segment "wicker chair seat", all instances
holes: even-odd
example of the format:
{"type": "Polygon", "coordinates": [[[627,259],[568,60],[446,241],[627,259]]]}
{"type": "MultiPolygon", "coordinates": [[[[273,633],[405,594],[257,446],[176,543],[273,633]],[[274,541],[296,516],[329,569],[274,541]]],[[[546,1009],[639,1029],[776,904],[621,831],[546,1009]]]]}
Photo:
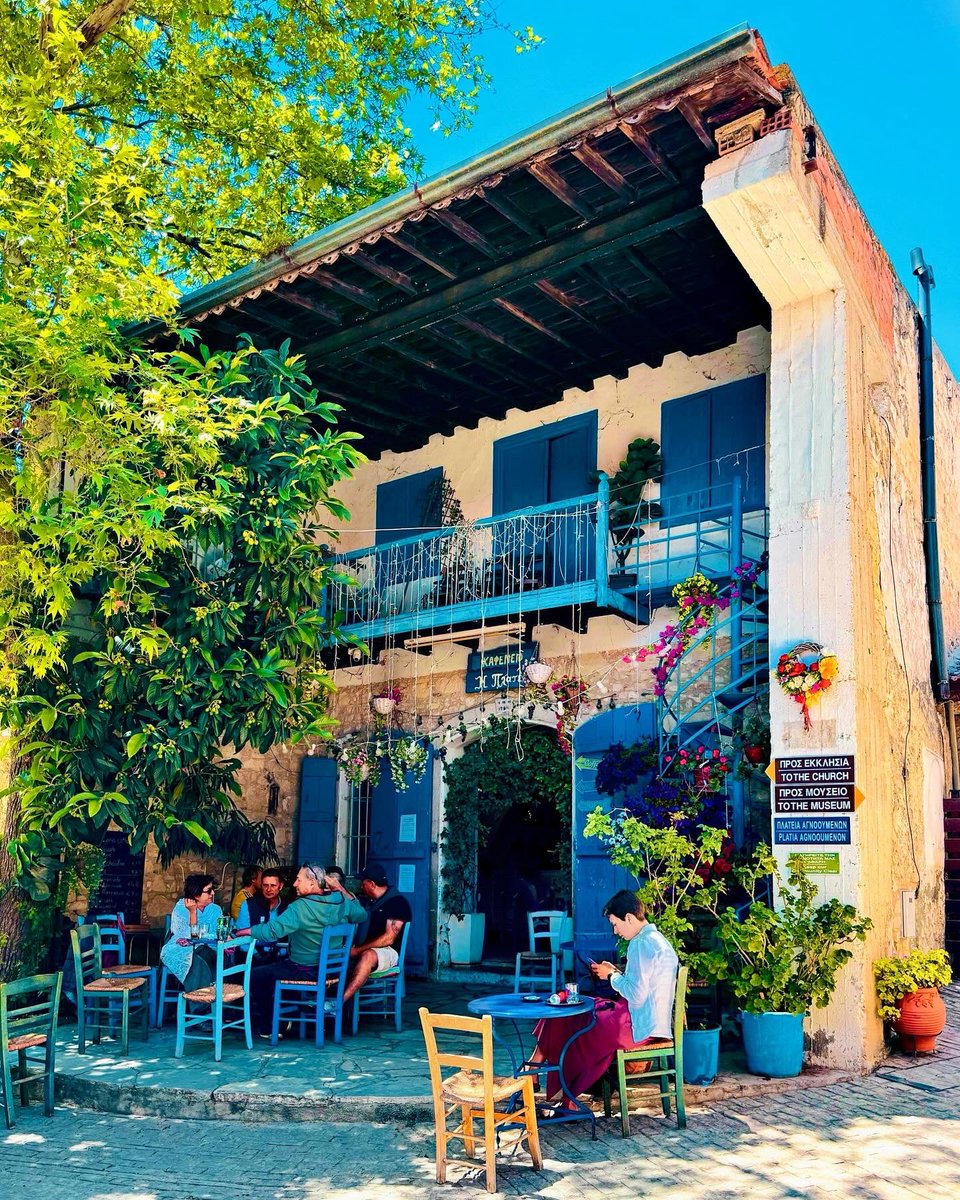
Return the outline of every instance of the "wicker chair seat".
{"type": "MultiPolygon", "coordinates": [[[[442,1081],[441,1092],[444,1099],[459,1103],[465,1103],[473,1105],[482,1104],[484,1099],[484,1082],[482,1073],[465,1070],[458,1072],[442,1081]]],[[[512,1076],[493,1076],[492,1094],[495,1102],[506,1100],[520,1091],[523,1082],[512,1076]]]]}
{"type": "Polygon", "coordinates": [[[137,990],[146,984],[146,979],[142,977],[101,977],[84,985],[84,992],[120,992],[137,990]]]}
{"type": "Polygon", "coordinates": [[[45,1044],[47,1040],[46,1035],[41,1033],[35,1033],[33,1034],[23,1034],[15,1037],[9,1040],[7,1046],[8,1051],[19,1051],[45,1044]]]}
{"type": "Polygon", "coordinates": [[[104,968],[104,976],[127,975],[133,975],[137,973],[144,975],[155,969],[149,966],[133,964],[120,964],[113,966],[104,968]]]}
{"type": "MultiPolygon", "coordinates": [[[[212,985],[184,993],[185,1000],[193,1002],[211,1004],[217,999],[217,988],[212,985]]],[[[224,1003],[233,1003],[243,998],[245,989],[240,985],[223,983],[222,998],[224,1003]]]]}

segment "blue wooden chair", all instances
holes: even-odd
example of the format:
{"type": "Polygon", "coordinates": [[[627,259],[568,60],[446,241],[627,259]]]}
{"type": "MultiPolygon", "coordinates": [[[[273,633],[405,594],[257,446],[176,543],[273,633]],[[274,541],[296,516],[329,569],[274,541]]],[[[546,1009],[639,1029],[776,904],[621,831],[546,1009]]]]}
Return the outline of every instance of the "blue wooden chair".
{"type": "Polygon", "coordinates": [[[126,961],[126,945],[123,931],[124,913],[118,912],[81,916],[77,918],[77,925],[90,924],[96,924],[100,926],[101,936],[101,953],[117,953],[117,965],[124,965],[126,961]]]}
{"type": "Polygon", "coordinates": [[[57,1020],[63,973],[52,974],[40,975],[0,984],[0,1046],[3,1050],[2,1087],[5,1118],[8,1130],[14,1126],[14,1085],[19,1086],[21,1106],[28,1104],[28,1066],[37,1064],[39,1060],[28,1059],[26,1051],[43,1047],[42,1069],[44,1110],[48,1117],[54,1113],[54,1078],[57,1020]],[[15,1079],[9,1057],[14,1052],[17,1056],[17,1074],[15,1079]]]}
{"type": "Polygon", "coordinates": [[[149,1008],[144,977],[105,976],[102,965],[101,931],[98,924],[85,924],[70,932],[76,980],[79,1052],[85,1054],[88,1028],[93,1028],[92,1042],[99,1044],[102,1030],[115,1028],[119,1006],[121,1027],[121,1050],[125,1057],[129,1051],[129,1021],[131,1012],[141,1015],[144,1037],[148,1037],[149,1008]]]}
{"type": "Polygon", "coordinates": [[[384,1016],[394,1016],[397,1033],[402,1031],[401,1005],[405,995],[405,957],[411,924],[407,921],[404,926],[397,965],[386,970],[373,972],[365,984],[353,995],[352,1020],[352,1034],[357,1034],[360,1013],[384,1016]]]}
{"type": "Polygon", "coordinates": [[[274,1046],[278,1043],[280,1022],[295,1021],[299,1024],[299,1036],[303,1039],[307,1023],[315,1024],[315,1043],[319,1047],[324,1044],[326,1017],[334,1021],[334,1043],[340,1043],[342,1034],[343,996],[350,960],[350,953],[357,927],[351,924],[329,926],[324,930],[316,981],[307,982],[300,980],[276,980],[271,1041],[274,1046]],[[336,980],[335,994],[328,994],[326,989],[336,980]],[[327,1001],[332,1002],[334,1012],[326,1012],[327,1001]]]}
{"type": "Polygon", "coordinates": [[[233,938],[216,944],[216,973],[213,985],[188,992],[181,991],[177,996],[177,1028],[175,1057],[183,1057],[185,1040],[213,1040],[215,1061],[221,1061],[223,1033],[226,1029],[243,1028],[248,1050],[253,1048],[249,1001],[250,972],[254,961],[253,953],[235,954],[229,963],[225,952],[230,949],[238,950],[251,946],[252,938],[233,938]],[[187,1011],[187,1003],[204,1006],[201,1011],[187,1011]],[[203,1026],[210,1026],[205,1032],[203,1026]]]}

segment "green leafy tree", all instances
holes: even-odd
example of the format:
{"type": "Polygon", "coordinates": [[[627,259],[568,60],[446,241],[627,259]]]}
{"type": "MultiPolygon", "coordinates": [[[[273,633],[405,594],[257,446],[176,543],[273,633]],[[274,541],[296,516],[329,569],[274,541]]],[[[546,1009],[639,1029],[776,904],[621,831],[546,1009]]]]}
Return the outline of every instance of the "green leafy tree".
{"type": "MultiPolygon", "coordinates": [[[[283,616],[272,614],[258,631],[231,604],[260,604],[275,564],[259,556],[279,530],[261,538],[245,502],[237,455],[267,445],[292,406],[317,433],[329,419],[292,366],[257,364],[275,383],[250,401],[251,349],[220,359],[135,345],[122,330],[145,317],[171,318],[180,287],[213,278],[396,189],[416,162],[402,110],[412,94],[426,95],[448,128],[467,117],[484,76],[471,40],[494,19],[483,0],[342,0],[334,6],[291,0],[167,0],[145,7],[132,0],[20,0],[4,6],[0,35],[0,625],[0,696],[13,736],[5,741],[6,770],[19,785],[6,798],[2,835],[12,854],[0,857],[0,974],[12,966],[19,925],[17,884],[29,876],[40,895],[57,863],[65,864],[81,825],[118,820],[138,836],[184,819],[197,797],[218,804],[231,777],[191,768],[182,795],[173,795],[178,767],[208,751],[207,730],[190,741],[179,721],[199,729],[198,697],[178,689],[174,664],[202,589],[222,584],[189,559],[195,544],[207,555],[217,539],[231,557],[222,608],[207,612],[201,634],[259,662],[260,709],[246,696],[249,662],[200,656],[196,670],[236,685],[239,727],[207,711],[208,727],[235,744],[265,745],[301,723],[298,664],[320,634],[296,621],[301,654],[291,655],[283,616]],[[82,635],[88,658],[77,661],[78,598],[85,589],[93,594],[82,635]],[[258,566],[240,579],[236,521],[258,566]],[[160,748],[166,782],[138,766],[160,748]],[[153,730],[130,719],[146,706],[154,714],[153,730]],[[138,690],[149,665],[152,692],[138,690]]],[[[310,442],[314,462],[291,460],[291,470],[338,476],[354,453],[328,430],[310,442]]],[[[307,541],[306,508],[288,519],[307,541]]],[[[274,597],[278,612],[291,602],[283,592],[274,597]]],[[[308,593],[323,582],[308,571],[308,593]]]]}

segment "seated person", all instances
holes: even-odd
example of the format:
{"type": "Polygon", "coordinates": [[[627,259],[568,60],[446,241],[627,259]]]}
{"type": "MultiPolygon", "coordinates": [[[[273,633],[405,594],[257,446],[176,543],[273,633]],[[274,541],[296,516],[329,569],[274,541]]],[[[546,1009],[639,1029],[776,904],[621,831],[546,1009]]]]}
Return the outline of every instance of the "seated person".
{"type": "Polygon", "coordinates": [[[244,869],[241,878],[241,887],[233,897],[230,914],[234,921],[238,920],[242,905],[259,893],[261,876],[262,872],[260,866],[249,866],[244,869]]]}
{"type": "MultiPolygon", "coordinates": [[[[673,1008],[679,960],[672,946],[646,918],[645,908],[635,893],[624,888],[609,900],[604,909],[614,934],[628,942],[626,968],[621,972],[612,962],[591,963],[591,971],[596,979],[607,980],[618,997],[615,1001],[594,998],[596,1024],[570,1044],[563,1063],[565,1082],[574,1096],[588,1090],[603,1077],[619,1049],[636,1049],[672,1039],[673,1008]]],[[[534,1030],[538,1045],[528,1061],[556,1063],[573,1030],[589,1023],[589,1015],[579,1014],[540,1022],[534,1030]]],[[[562,1091],[557,1071],[549,1071],[546,1089],[547,1098],[561,1099],[565,1107],[574,1108],[573,1102],[562,1091]]]]}
{"type": "Polygon", "coordinates": [[[412,920],[412,911],[406,898],[388,884],[386,873],[381,866],[369,865],[360,874],[360,892],[369,902],[366,914],[368,924],[363,942],[351,948],[352,964],[344,994],[344,1004],[365,983],[373,972],[385,970],[397,965],[404,926],[412,920]]]}
{"type": "Polygon", "coordinates": [[[289,958],[253,966],[250,980],[251,1016],[260,1037],[270,1038],[273,1014],[274,986],[277,979],[316,981],[324,930],[331,925],[362,922],[366,915],[361,904],[331,883],[329,891],[325,869],[319,865],[306,864],[300,868],[293,884],[297,897],[283,913],[262,924],[237,928],[237,936],[250,936],[256,941],[273,941],[285,937],[289,939],[289,958]]]}
{"type": "MultiPolygon", "coordinates": [[[[261,871],[259,891],[241,904],[237,923],[240,928],[247,928],[262,924],[282,914],[288,906],[288,902],[282,898],[283,879],[280,870],[273,868],[266,868],[261,871]]],[[[287,944],[283,941],[258,943],[256,947],[259,963],[277,958],[279,949],[286,950],[287,944]]]]}
{"type": "Polygon", "coordinates": [[[328,886],[332,885],[339,888],[347,895],[353,895],[346,891],[346,877],[344,871],[338,866],[334,865],[326,867],[326,873],[328,886]]]}
{"type": "Polygon", "coordinates": [[[181,983],[186,992],[212,985],[216,966],[216,955],[213,945],[216,939],[217,922],[223,914],[221,908],[214,902],[215,880],[210,874],[191,874],[186,877],[183,888],[183,897],[176,902],[171,914],[170,936],[161,950],[161,961],[181,983]]]}

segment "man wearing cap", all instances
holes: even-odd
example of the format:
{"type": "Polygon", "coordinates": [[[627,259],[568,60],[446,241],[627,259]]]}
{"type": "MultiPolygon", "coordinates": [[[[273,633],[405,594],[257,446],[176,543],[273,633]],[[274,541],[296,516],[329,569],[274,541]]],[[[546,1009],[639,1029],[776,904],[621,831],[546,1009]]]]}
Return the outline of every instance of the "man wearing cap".
{"type": "Polygon", "coordinates": [[[401,944],[405,925],[412,920],[412,911],[406,898],[388,884],[387,875],[381,866],[370,864],[360,874],[360,893],[369,903],[367,911],[368,923],[364,942],[351,948],[352,964],[344,994],[344,1004],[366,982],[372,973],[396,966],[399,960],[398,950],[401,944]]]}
{"type": "Polygon", "coordinates": [[[279,916],[273,916],[267,922],[236,930],[238,936],[250,936],[256,941],[273,941],[286,936],[289,940],[289,959],[253,967],[250,978],[251,1016],[260,1037],[270,1037],[273,1013],[274,986],[277,979],[299,979],[316,982],[324,930],[329,926],[344,923],[359,924],[367,917],[363,907],[333,879],[329,880],[322,866],[306,864],[300,868],[293,885],[298,898],[279,916]]]}

